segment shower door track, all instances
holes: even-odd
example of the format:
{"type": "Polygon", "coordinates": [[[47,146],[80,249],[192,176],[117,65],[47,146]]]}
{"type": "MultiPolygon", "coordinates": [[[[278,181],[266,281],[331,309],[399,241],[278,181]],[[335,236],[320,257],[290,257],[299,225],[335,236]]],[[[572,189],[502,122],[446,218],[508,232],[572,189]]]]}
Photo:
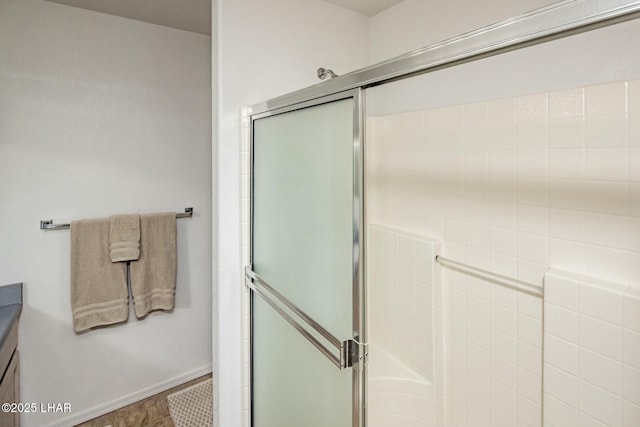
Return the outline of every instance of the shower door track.
{"type": "Polygon", "coordinates": [[[253,105],[249,110],[249,115],[267,112],[275,109],[357,88],[367,88],[442,69],[557,39],[626,21],[640,17],[640,0],[567,0],[541,8],[519,16],[419,49],[380,63],[345,74],[322,83],[253,105]]]}

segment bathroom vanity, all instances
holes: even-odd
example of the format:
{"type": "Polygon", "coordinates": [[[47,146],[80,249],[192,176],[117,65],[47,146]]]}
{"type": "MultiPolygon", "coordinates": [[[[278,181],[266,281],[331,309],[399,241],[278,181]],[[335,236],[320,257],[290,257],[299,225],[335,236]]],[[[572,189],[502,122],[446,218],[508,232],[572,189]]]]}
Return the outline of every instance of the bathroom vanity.
{"type": "Polygon", "coordinates": [[[17,349],[18,337],[18,321],[22,308],[22,283],[0,287],[0,405],[3,405],[0,414],[0,427],[18,427],[20,423],[18,409],[15,404],[19,403],[19,357],[17,349]]]}

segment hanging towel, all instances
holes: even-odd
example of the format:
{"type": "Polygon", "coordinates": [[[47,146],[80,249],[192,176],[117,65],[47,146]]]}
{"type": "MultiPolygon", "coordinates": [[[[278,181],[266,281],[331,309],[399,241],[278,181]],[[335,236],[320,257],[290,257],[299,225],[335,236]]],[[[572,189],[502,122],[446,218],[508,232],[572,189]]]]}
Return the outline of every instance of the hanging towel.
{"type": "Polygon", "coordinates": [[[139,260],[130,262],[130,270],[131,290],[134,302],[135,312],[138,318],[143,317],[153,310],[170,310],[174,308],[175,302],[176,274],[176,216],[175,212],[140,215],[140,231],[141,243],[139,260]]]}
{"type": "Polygon", "coordinates": [[[70,228],[71,248],[71,268],[70,272],[71,286],[71,301],[74,330],[78,332],[97,326],[113,324],[126,321],[128,317],[128,291],[127,284],[126,263],[112,263],[109,256],[109,218],[73,221],[70,228]]]}
{"type": "Polygon", "coordinates": [[[109,217],[110,225],[109,237],[110,247],[110,258],[112,262],[117,262],[138,260],[140,253],[140,221],[138,213],[130,215],[114,215],[109,217]]]}

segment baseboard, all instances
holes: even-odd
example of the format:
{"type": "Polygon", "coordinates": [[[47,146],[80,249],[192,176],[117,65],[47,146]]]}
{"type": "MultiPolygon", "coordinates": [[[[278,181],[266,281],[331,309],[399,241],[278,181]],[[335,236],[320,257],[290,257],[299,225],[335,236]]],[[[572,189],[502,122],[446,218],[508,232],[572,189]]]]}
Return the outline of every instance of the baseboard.
{"type": "Polygon", "coordinates": [[[172,388],[212,372],[212,364],[208,364],[203,366],[135,392],[127,395],[68,416],[63,418],[60,418],[41,427],[64,427],[73,426],[90,420],[144,399],[172,388]]]}

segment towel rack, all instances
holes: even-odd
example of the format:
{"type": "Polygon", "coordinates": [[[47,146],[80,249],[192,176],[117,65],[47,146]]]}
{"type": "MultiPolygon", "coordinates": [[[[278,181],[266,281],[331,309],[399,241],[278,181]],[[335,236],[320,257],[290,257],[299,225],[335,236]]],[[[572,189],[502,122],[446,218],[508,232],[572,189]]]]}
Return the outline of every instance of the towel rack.
{"type": "Polygon", "coordinates": [[[536,284],[530,283],[515,279],[472,266],[439,256],[435,256],[435,261],[443,266],[463,273],[475,277],[491,282],[504,287],[528,294],[535,297],[542,298],[544,294],[542,286],[536,284]]]}
{"type": "MultiPolygon", "coordinates": [[[[53,220],[40,220],[40,230],[51,230],[70,229],[70,223],[57,224],[53,224],[53,220]]],[[[188,218],[193,216],[193,207],[188,207],[184,209],[184,213],[176,213],[176,218],[188,218]]]]}

